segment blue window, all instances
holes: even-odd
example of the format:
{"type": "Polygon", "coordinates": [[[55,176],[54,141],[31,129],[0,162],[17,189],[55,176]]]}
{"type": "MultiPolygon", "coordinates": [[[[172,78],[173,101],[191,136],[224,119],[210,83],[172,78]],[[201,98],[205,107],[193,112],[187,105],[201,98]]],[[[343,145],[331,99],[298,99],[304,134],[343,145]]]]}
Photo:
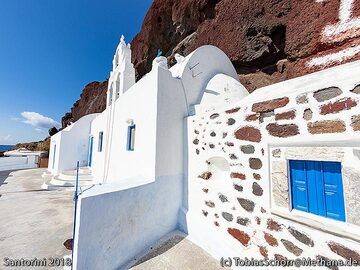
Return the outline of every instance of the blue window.
{"type": "Polygon", "coordinates": [[[132,126],[128,126],[128,133],[127,146],[127,150],[130,151],[134,151],[135,141],[135,125],[130,125],[132,126]]]}
{"type": "Polygon", "coordinates": [[[290,170],[292,206],[295,209],[341,221],[345,221],[345,216],[343,190],[341,171],[341,163],[339,162],[311,161],[289,160],[290,170]]]}
{"type": "Polygon", "coordinates": [[[102,152],[103,144],[103,132],[101,132],[103,131],[99,132],[98,147],[98,152],[102,152]]]}

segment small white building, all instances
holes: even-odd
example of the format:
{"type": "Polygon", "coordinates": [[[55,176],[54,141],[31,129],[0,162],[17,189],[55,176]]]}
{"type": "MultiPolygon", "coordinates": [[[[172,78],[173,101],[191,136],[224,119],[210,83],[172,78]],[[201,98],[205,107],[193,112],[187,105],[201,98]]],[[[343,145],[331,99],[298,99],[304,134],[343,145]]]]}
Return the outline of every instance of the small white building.
{"type": "Polygon", "coordinates": [[[23,148],[18,149],[4,152],[4,157],[0,157],[0,171],[12,170],[37,168],[39,166],[40,158],[46,153],[43,151],[31,151],[24,148],[23,148]]]}
{"type": "Polygon", "coordinates": [[[151,71],[136,83],[130,48],[122,38],[114,56],[113,69],[110,75],[106,110],[100,114],[86,116],[52,137],[48,174],[50,181],[47,186],[61,185],[70,186],[74,183],[76,161],[81,162],[80,179],[82,185],[95,185],[80,194],[74,246],[74,265],[76,269],[121,269],[164,235],[178,229],[187,233],[190,239],[217,259],[224,257],[242,257],[280,260],[284,258],[293,259],[308,257],[319,260],[340,259],[360,259],[360,138],[360,61],[343,65],[259,89],[250,94],[239,82],[235,69],[225,53],[213,46],[202,46],[186,57],[176,56],[177,64],[169,68],[165,57],[154,58],[151,71]]]}

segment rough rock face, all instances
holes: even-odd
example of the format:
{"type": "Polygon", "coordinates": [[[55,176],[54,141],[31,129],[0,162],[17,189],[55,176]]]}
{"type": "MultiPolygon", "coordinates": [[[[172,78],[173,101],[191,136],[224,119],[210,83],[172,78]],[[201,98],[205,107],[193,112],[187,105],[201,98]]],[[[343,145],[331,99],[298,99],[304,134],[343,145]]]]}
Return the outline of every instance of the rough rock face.
{"type": "Polygon", "coordinates": [[[102,82],[92,82],[85,86],[80,96],[80,99],[76,101],[71,109],[71,111],[65,114],[62,119],[62,127],[64,128],[71,123],[76,121],[85,115],[93,113],[98,113],[104,111],[106,107],[106,95],[108,82],[107,80],[102,82]]]}
{"type": "Polygon", "coordinates": [[[50,147],[50,137],[46,137],[43,141],[24,143],[19,143],[14,146],[11,150],[13,150],[21,148],[26,148],[27,150],[34,151],[46,151],[48,155],[50,147]]]}
{"type": "Polygon", "coordinates": [[[301,1],[289,0],[255,0],[251,1],[231,0],[155,0],[145,18],[141,31],[132,41],[133,59],[136,69],[138,79],[151,69],[151,63],[158,49],[162,50],[173,64],[173,57],[176,52],[185,55],[202,45],[211,44],[219,47],[229,56],[235,67],[243,84],[251,91],[257,88],[295,77],[344,62],[360,58],[360,53],[351,53],[348,58],[337,61],[324,61],[314,58],[325,57],[358,45],[360,40],[360,27],[356,26],[340,31],[332,31],[332,35],[326,35],[326,27],[341,28],[338,24],[360,16],[360,0],[354,0],[351,9],[350,17],[339,15],[340,7],[352,1],[329,0],[325,1],[305,0],[301,1]]]}

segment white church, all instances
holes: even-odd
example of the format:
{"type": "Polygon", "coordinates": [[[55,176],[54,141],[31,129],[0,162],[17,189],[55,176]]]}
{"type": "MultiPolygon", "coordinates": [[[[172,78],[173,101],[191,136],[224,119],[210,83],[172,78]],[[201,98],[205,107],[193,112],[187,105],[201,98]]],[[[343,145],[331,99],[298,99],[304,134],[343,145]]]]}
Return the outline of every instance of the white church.
{"type": "Polygon", "coordinates": [[[76,162],[80,161],[79,180],[82,190],[79,200],[74,247],[74,269],[125,269],[164,236],[176,230],[184,232],[191,241],[218,260],[224,257],[246,257],[266,261],[278,261],[309,257],[326,262],[330,260],[360,260],[360,60],[258,89],[250,94],[239,81],[235,69],[226,54],[214,46],[202,46],[187,56],[176,55],[176,64],[169,69],[166,57],[155,57],[151,71],[137,82],[131,59],[131,50],[122,37],[115,53],[109,79],[106,111],[85,116],[52,137],[48,170],[43,176],[45,180],[43,187],[48,189],[75,186],[76,162]]]}

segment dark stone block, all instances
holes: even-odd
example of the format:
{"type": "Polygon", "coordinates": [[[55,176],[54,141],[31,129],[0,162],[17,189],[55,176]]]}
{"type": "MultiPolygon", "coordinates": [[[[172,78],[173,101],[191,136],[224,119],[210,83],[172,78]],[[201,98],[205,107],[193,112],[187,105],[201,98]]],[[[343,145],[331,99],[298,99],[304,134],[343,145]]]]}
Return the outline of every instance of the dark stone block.
{"type": "Polygon", "coordinates": [[[263,246],[259,246],[259,251],[262,256],[266,258],[268,258],[268,253],[267,248],[263,246]]]}
{"type": "Polygon", "coordinates": [[[224,195],[223,194],[219,194],[219,197],[220,201],[224,203],[224,202],[228,202],[228,198],[224,195]]]}
{"type": "Polygon", "coordinates": [[[263,190],[259,184],[255,182],[253,182],[252,189],[252,193],[256,196],[262,196],[263,194],[263,190]]]}
{"type": "Polygon", "coordinates": [[[304,233],[301,232],[292,227],[288,227],[288,231],[299,241],[308,246],[313,247],[314,245],[314,243],[312,239],[304,233]]]}
{"type": "Polygon", "coordinates": [[[276,123],[271,123],[267,125],[266,128],[270,135],[276,137],[290,137],[299,134],[299,128],[297,125],[293,124],[280,125],[276,123]]]}
{"type": "Polygon", "coordinates": [[[242,173],[234,172],[230,174],[231,179],[232,178],[236,178],[241,180],[245,180],[246,179],[246,175],[242,173]]]}
{"type": "Polygon", "coordinates": [[[281,120],[288,120],[295,119],[296,115],[296,113],[293,109],[292,111],[285,112],[276,114],[275,117],[275,119],[276,121],[281,120]]]}
{"type": "Polygon", "coordinates": [[[231,118],[229,118],[227,122],[228,125],[232,125],[235,124],[236,120],[235,122],[235,119],[231,118]]]}
{"type": "Polygon", "coordinates": [[[199,144],[199,140],[198,139],[194,139],[193,142],[193,144],[198,145],[199,144]]]}
{"type": "Polygon", "coordinates": [[[357,260],[355,261],[360,262],[360,255],[358,252],[348,248],[342,245],[332,241],[327,243],[332,252],[336,253],[338,255],[348,260],[352,259],[353,260],[357,260]]]}
{"type": "Polygon", "coordinates": [[[245,218],[239,217],[237,219],[237,223],[243,226],[248,226],[251,222],[249,218],[245,218]]]}
{"type": "Polygon", "coordinates": [[[349,110],[357,105],[357,102],[354,100],[350,98],[345,99],[339,100],[333,103],[329,103],[321,106],[320,109],[320,114],[324,115],[337,113],[344,110],[349,110]]]}
{"type": "Polygon", "coordinates": [[[205,172],[198,176],[198,178],[201,178],[205,180],[209,180],[211,178],[212,174],[212,173],[208,171],[206,172],[205,172]]]}
{"type": "Polygon", "coordinates": [[[247,247],[250,241],[250,236],[246,233],[235,228],[228,228],[227,232],[231,235],[241,243],[243,245],[247,247]]]}
{"type": "Polygon", "coordinates": [[[247,199],[241,198],[237,198],[237,199],[239,203],[242,207],[242,208],[248,212],[252,212],[254,211],[255,203],[252,201],[247,199]]]}
{"type": "Polygon", "coordinates": [[[215,207],[215,203],[211,201],[205,201],[205,203],[208,207],[213,208],[215,207]]]}
{"type": "Polygon", "coordinates": [[[281,241],[287,250],[292,253],[296,256],[300,256],[302,254],[303,250],[295,245],[290,241],[283,239],[281,239],[281,241]]]}
{"type": "Polygon", "coordinates": [[[260,114],[250,114],[252,115],[248,115],[245,119],[245,120],[250,122],[251,121],[255,121],[259,120],[260,114]]]}
{"type": "Polygon", "coordinates": [[[278,242],[277,239],[270,234],[268,233],[264,233],[264,238],[269,245],[273,247],[274,247],[278,246],[278,242]]]}
{"type": "Polygon", "coordinates": [[[260,130],[254,127],[248,126],[246,126],[239,129],[235,132],[235,135],[236,139],[254,142],[260,142],[262,137],[261,134],[260,130]]]}
{"type": "Polygon", "coordinates": [[[229,110],[226,110],[225,113],[230,114],[238,112],[240,109],[240,107],[232,109],[229,110]]]}
{"type": "Polygon", "coordinates": [[[264,112],[269,112],[282,107],[286,106],[289,102],[289,98],[287,97],[282,97],[284,98],[280,98],[257,103],[253,104],[252,109],[253,112],[261,113],[264,112]]]}
{"type": "Polygon", "coordinates": [[[245,154],[253,154],[255,151],[255,147],[252,145],[244,145],[240,147],[240,150],[245,154]]]}
{"type": "Polygon", "coordinates": [[[230,159],[235,160],[233,159],[238,159],[238,158],[235,154],[231,153],[233,154],[229,154],[230,159]]]}
{"type": "Polygon", "coordinates": [[[317,91],[313,93],[314,98],[319,102],[323,102],[324,101],[329,100],[342,94],[342,92],[340,88],[336,87],[328,87],[330,88],[325,88],[317,91]]]}
{"type": "Polygon", "coordinates": [[[243,191],[243,187],[239,185],[234,184],[234,189],[241,192],[243,191]]]}
{"type": "Polygon", "coordinates": [[[256,180],[261,180],[261,175],[256,173],[253,173],[253,178],[256,180]]]}
{"type": "Polygon", "coordinates": [[[272,219],[268,219],[267,222],[267,228],[272,231],[282,231],[282,228],[281,224],[280,224],[272,219]]]}
{"type": "Polygon", "coordinates": [[[226,221],[231,222],[233,219],[233,215],[227,212],[222,212],[222,216],[226,221]]]}
{"type": "Polygon", "coordinates": [[[249,161],[249,165],[251,169],[258,170],[262,168],[262,161],[258,158],[250,158],[249,161]]]}

